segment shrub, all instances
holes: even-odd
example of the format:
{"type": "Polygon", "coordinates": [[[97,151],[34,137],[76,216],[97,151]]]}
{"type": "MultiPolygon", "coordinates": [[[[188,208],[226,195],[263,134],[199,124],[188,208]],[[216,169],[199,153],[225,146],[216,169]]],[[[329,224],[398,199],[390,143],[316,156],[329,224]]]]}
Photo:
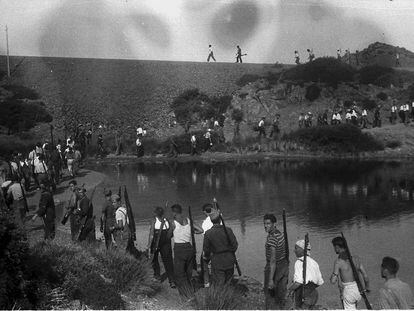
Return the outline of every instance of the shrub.
{"type": "Polygon", "coordinates": [[[0,240],[1,244],[0,253],[0,309],[24,308],[25,309],[31,308],[31,306],[24,303],[23,299],[26,295],[26,287],[25,276],[27,269],[26,265],[28,256],[28,243],[24,241],[25,235],[15,224],[12,212],[6,206],[1,195],[0,208],[0,240]]]}
{"type": "Polygon", "coordinates": [[[361,131],[358,127],[348,124],[340,124],[342,125],[330,126],[323,126],[300,129],[290,133],[283,138],[290,141],[294,141],[305,146],[312,151],[318,151],[332,153],[356,153],[366,151],[372,151],[383,150],[384,146],[370,135],[361,131]]]}
{"type": "Polygon", "coordinates": [[[13,93],[13,99],[26,99],[35,100],[40,98],[39,94],[35,91],[29,88],[19,85],[15,85],[11,84],[13,85],[5,85],[4,88],[5,89],[13,93]]]}
{"type": "Polygon", "coordinates": [[[388,96],[386,93],[382,92],[379,93],[375,96],[379,99],[383,101],[387,100],[388,96]]]}
{"type": "Polygon", "coordinates": [[[353,102],[348,100],[344,101],[344,105],[343,103],[344,108],[348,109],[352,107],[353,106],[353,102]]]}
{"type": "Polygon", "coordinates": [[[375,80],[374,83],[376,85],[384,88],[388,88],[392,85],[397,87],[401,87],[403,85],[403,81],[395,74],[391,73],[387,73],[387,74],[382,75],[375,80]]]}
{"type": "Polygon", "coordinates": [[[309,100],[309,101],[313,101],[320,97],[321,89],[315,84],[310,84],[306,89],[306,91],[305,98],[309,100]]]}
{"type": "Polygon", "coordinates": [[[194,304],[194,308],[200,310],[230,310],[241,309],[243,305],[243,292],[231,285],[215,286],[214,285],[208,288],[199,290],[195,295],[194,304]]]}
{"type": "Polygon", "coordinates": [[[255,74],[245,74],[239,78],[236,82],[236,86],[237,85],[241,87],[251,82],[254,82],[260,79],[261,77],[259,75],[255,74]]]}
{"type": "Polygon", "coordinates": [[[376,108],[377,106],[377,104],[375,100],[367,99],[369,98],[364,98],[362,102],[362,107],[367,110],[372,110],[376,108]]]}
{"type": "Polygon", "coordinates": [[[385,145],[388,148],[394,149],[400,147],[401,147],[402,143],[400,141],[396,140],[390,140],[392,141],[387,141],[385,145]]]}
{"type": "Polygon", "coordinates": [[[387,74],[392,74],[394,73],[394,69],[387,67],[376,65],[369,65],[371,66],[366,66],[361,68],[358,72],[359,76],[359,82],[363,84],[376,84],[378,79],[379,78],[387,74]]]}
{"type": "Polygon", "coordinates": [[[284,72],[283,77],[284,80],[291,80],[297,83],[304,82],[322,82],[327,84],[336,87],[338,83],[343,82],[353,81],[353,77],[356,71],[349,65],[334,58],[330,57],[325,57],[323,58],[318,58],[314,61],[296,66],[284,72]]]}
{"type": "Polygon", "coordinates": [[[0,156],[7,158],[15,151],[20,152],[24,154],[30,151],[36,143],[35,139],[31,139],[25,140],[13,135],[0,135],[0,156]]]}
{"type": "Polygon", "coordinates": [[[409,99],[410,101],[414,101],[414,84],[411,84],[408,88],[408,93],[409,99]]]}

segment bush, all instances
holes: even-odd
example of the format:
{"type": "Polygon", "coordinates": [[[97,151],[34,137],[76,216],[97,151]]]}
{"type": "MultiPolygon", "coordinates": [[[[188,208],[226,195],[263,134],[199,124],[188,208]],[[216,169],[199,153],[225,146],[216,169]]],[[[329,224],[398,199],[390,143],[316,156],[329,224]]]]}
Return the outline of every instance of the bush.
{"type": "Polygon", "coordinates": [[[387,67],[376,65],[369,65],[371,66],[366,66],[361,68],[358,72],[359,76],[359,82],[363,84],[373,84],[377,85],[378,81],[377,81],[380,77],[385,75],[394,74],[394,69],[387,67]]]}
{"type": "Polygon", "coordinates": [[[400,141],[396,140],[390,140],[392,141],[387,141],[385,145],[388,148],[394,149],[400,147],[401,147],[402,143],[400,141]]]}
{"type": "Polygon", "coordinates": [[[403,81],[395,74],[391,73],[387,73],[377,78],[374,82],[375,85],[385,88],[387,88],[391,87],[391,85],[398,87],[402,87],[403,83],[403,81]]]}
{"type": "Polygon", "coordinates": [[[19,85],[5,85],[4,88],[5,89],[13,93],[13,99],[26,99],[35,100],[40,98],[39,94],[35,91],[29,88],[19,85]]]}
{"type": "Polygon", "coordinates": [[[22,139],[17,136],[13,135],[0,135],[0,156],[7,158],[15,151],[20,152],[24,154],[29,152],[33,148],[37,141],[36,142],[34,138],[30,139],[22,139]]]}
{"type": "Polygon", "coordinates": [[[383,150],[384,146],[370,135],[362,132],[358,127],[348,124],[340,124],[342,125],[330,126],[323,126],[300,129],[284,136],[284,139],[296,142],[303,145],[312,151],[318,151],[330,153],[355,153],[367,151],[372,151],[383,150]]]}
{"type": "Polygon", "coordinates": [[[261,77],[259,75],[255,74],[245,74],[239,78],[236,82],[236,86],[237,85],[241,87],[244,86],[249,83],[252,82],[254,82],[260,79],[261,77]]]}
{"type": "Polygon", "coordinates": [[[375,100],[367,99],[369,98],[364,98],[362,102],[362,108],[366,109],[367,110],[374,110],[377,106],[377,104],[375,100]]]}
{"type": "Polygon", "coordinates": [[[283,77],[284,80],[289,80],[297,82],[295,83],[308,82],[322,82],[335,87],[341,82],[353,81],[353,77],[356,71],[351,66],[331,57],[325,57],[323,58],[318,58],[314,61],[296,66],[284,72],[283,77]]]}
{"type": "Polygon", "coordinates": [[[27,288],[25,278],[27,270],[28,248],[28,243],[24,241],[25,235],[15,224],[12,212],[7,208],[1,195],[0,210],[0,239],[1,243],[0,254],[0,310],[13,309],[21,308],[26,309],[32,308],[23,300],[27,292],[27,288]]]}
{"type": "Polygon", "coordinates": [[[309,101],[313,101],[320,97],[321,89],[315,84],[310,84],[306,89],[306,91],[305,98],[309,100],[309,101]]]}
{"type": "Polygon", "coordinates": [[[382,92],[381,92],[377,94],[376,97],[381,100],[384,101],[388,99],[388,95],[386,93],[382,92]]]}
{"type": "Polygon", "coordinates": [[[408,88],[408,93],[409,99],[410,101],[414,101],[414,84],[411,84],[408,88]]]}
{"type": "Polygon", "coordinates": [[[243,309],[243,292],[231,285],[215,286],[214,285],[208,288],[199,290],[195,296],[194,304],[194,308],[200,310],[228,310],[243,309]]]}

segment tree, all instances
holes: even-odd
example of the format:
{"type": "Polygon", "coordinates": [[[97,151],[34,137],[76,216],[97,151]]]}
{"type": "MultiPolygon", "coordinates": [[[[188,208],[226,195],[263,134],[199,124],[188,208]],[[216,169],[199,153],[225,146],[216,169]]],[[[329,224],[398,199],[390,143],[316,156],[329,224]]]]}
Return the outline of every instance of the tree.
{"type": "Polygon", "coordinates": [[[201,92],[197,89],[188,89],[183,92],[172,102],[171,107],[174,112],[177,121],[184,129],[188,134],[190,126],[200,120],[201,118],[211,114],[212,112],[209,97],[205,94],[201,92]]]}
{"type": "Polygon", "coordinates": [[[243,120],[244,116],[244,114],[242,110],[238,108],[234,108],[236,109],[233,109],[231,116],[235,123],[234,137],[238,137],[240,133],[240,124],[243,120]]]}

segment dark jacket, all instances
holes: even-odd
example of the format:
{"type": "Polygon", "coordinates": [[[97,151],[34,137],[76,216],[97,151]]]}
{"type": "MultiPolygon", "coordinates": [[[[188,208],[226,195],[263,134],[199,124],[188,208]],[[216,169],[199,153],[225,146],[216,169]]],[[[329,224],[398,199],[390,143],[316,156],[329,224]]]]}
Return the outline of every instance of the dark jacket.
{"type": "Polygon", "coordinates": [[[230,241],[229,245],[223,226],[219,224],[214,224],[212,228],[205,233],[203,245],[203,249],[205,256],[210,257],[208,256],[212,255],[211,264],[217,269],[224,270],[233,268],[235,263],[236,258],[234,254],[238,247],[238,243],[234,234],[231,228],[226,227],[230,241]]]}
{"type": "Polygon", "coordinates": [[[56,215],[55,210],[55,206],[53,196],[50,192],[46,190],[42,190],[40,199],[39,203],[39,207],[37,211],[37,215],[40,217],[44,218],[45,222],[50,223],[54,223],[56,215]]]}

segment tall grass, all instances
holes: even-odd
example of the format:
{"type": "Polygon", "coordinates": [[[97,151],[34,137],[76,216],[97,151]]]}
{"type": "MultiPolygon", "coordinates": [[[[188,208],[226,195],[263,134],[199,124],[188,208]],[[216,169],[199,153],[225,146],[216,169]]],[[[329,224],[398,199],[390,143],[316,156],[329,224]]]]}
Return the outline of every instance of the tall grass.
{"type": "Polygon", "coordinates": [[[244,309],[243,304],[243,292],[239,289],[231,285],[227,285],[215,286],[211,286],[211,287],[199,290],[195,295],[194,304],[194,308],[200,310],[227,310],[244,309]]]}

